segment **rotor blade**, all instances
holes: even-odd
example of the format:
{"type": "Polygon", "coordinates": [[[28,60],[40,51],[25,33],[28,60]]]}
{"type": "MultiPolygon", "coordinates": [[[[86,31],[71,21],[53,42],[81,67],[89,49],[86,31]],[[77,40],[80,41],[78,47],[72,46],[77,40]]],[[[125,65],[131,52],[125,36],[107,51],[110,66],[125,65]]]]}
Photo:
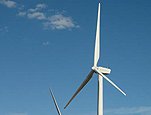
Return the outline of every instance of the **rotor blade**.
{"type": "Polygon", "coordinates": [[[96,37],[95,45],[94,58],[94,66],[98,66],[97,65],[100,55],[100,4],[99,2],[98,11],[98,15],[97,24],[96,37]]]}
{"type": "Polygon", "coordinates": [[[88,75],[87,77],[80,86],[71,98],[68,102],[64,108],[65,109],[75,97],[81,90],[89,81],[92,77],[94,72],[92,69],[91,71],[88,75]]]}
{"type": "Polygon", "coordinates": [[[49,88],[50,93],[52,97],[54,103],[58,113],[58,115],[61,115],[61,113],[57,103],[55,98],[51,89],[49,88]]]}
{"type": "Polygon", "coordinates": [[[126,93],[120,89],[117,85],[110,80],[110,79],[100,72],[99,73],[100,75],[110,83],[118,90],[124,95],[126,96],[126,93]]]}

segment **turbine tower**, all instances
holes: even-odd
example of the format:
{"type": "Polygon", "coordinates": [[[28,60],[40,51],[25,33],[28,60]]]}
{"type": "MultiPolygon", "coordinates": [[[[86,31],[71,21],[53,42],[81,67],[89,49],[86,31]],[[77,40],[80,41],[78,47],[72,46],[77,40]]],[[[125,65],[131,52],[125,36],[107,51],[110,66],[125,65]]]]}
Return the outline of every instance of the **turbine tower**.
{"type": "Polygon", "coordinates": [[[103,77],[106,80],[118,90],[124,95],[126,96],[126,92],[125,94],[124,91],[123,91],[113,82],[106,76],[104,75],[110,74],[111,70],[108,68],[103,67],[99,67],[97,66],[100,55],[100,4],[99,2],[98,9],[98,16],[97,21],[96,36],[95,46],[94,57],[94,64],[92,68],[92,69],[86,78],[82,83],[79,88],[78,88],[74,94],[68,102],[64,108],[65,109],[76,96],[89,81],[92,77],[94,73],[98,74],[98,96],[97,115],[103,115],[103,77]]]}

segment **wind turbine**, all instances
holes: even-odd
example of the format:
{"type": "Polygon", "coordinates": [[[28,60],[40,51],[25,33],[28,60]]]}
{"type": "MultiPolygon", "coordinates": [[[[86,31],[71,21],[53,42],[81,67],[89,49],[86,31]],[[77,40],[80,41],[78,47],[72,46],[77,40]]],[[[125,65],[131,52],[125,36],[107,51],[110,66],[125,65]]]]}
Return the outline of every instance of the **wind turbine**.
{"type": "Polygon", "coordinates": [[[89,81],[92,77],[94,73],[98,74],[98,101],[97,99],[98,103],[97,115],[103,115],[103,78],[109,82],[111,84],[124,95],[126,96],[126,92],[125,94],[124,91],[123,91],[113,82],[106,76],[104,75],[109,74],[110,74],[111,70],[111,69],[103,67],[99,67],[97,66],[100,55],[100,4],[99,2],[98,9],[98,17],[97,22],[96,37],[95,45],[94,58],[94,64],[91,71],[90,72],[86,78],[82,83],[80,86],[68,102],[64,108],[65,109],[76,96],[89,81]]]}
{"type": "Polygon", "coordinates": [[[51,89],[49,88],[50,93],[51,95],[56,108],[58,115],[61,115],[61,113],[56,100],[54,95],[51,89]]]}

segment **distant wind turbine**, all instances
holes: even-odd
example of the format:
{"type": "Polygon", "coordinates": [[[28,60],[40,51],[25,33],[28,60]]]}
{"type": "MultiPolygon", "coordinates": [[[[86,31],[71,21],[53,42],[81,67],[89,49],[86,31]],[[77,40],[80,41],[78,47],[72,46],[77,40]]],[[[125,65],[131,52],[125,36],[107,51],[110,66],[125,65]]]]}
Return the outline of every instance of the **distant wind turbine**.
{"type": "Polygon", "coordinates": [[[100,4],[99,2],[98,9],[98,17],[97,22],[96,37],[95,45],[94,58],[94,64],[91,71],[90,72],[86,78],[74,94],[68,102],[64,108],[65,109],[76,96],[89,81],[92,77],[94,72],[95,73],[98,74],[98,101],[97,99],[98,103],[97,115],[103,115],[103,78],[109,82],[111,84],[124,95],[126,96],[126,92],[125,94],[124,91],[123,91],[114,83],[106,76],[104,75],[109,74],[110,74],[111,70],[108,68],[103,67],[99,67],[97,66],[100,55],[100,4]]]}
{"type": "Polygon", "coordinates": [[[51,89],[49,88],[50,93],[54,103],[57,111],[58,115],[61,115],[61,113],[56,100],[54,95],[51,89]]]}

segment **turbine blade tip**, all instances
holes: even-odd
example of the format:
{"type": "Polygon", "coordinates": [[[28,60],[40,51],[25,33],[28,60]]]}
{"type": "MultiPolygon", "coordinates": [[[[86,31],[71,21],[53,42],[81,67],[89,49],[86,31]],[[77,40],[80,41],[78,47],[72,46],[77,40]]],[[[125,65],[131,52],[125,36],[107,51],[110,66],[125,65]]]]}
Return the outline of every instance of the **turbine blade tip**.
{"type": "Polygon", "coordinates": [[[65,106],[64,108],[65,110],[67,106],[65,106]]]}

